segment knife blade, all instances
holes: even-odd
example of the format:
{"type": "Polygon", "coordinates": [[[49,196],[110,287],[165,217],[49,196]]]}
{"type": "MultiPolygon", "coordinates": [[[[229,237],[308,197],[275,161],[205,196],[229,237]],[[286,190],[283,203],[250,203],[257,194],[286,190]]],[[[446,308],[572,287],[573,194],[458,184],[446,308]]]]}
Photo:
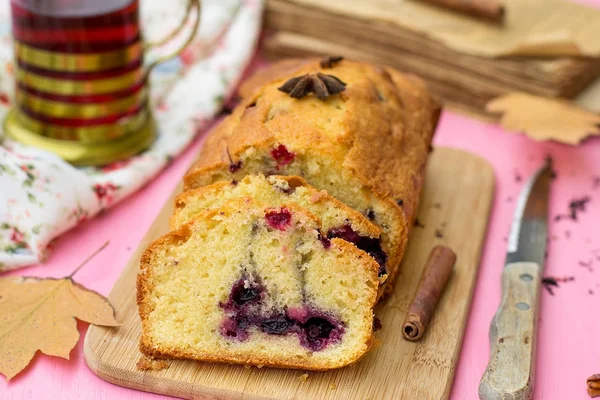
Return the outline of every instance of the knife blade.
{"type": "Polygon", "coordinates": [[[531,399],[533,394],[535,371],[535,344],[539,295],[544,266],[548,234],[548,207],[551,181],[553,176],[552,163],[550,159],[528,180],[520,195],[511,228],[505,266],[502,272],[502,300],[490,326],[490,359],[479,386],[479,397],[483,400],[522,400],[531,399]]]}

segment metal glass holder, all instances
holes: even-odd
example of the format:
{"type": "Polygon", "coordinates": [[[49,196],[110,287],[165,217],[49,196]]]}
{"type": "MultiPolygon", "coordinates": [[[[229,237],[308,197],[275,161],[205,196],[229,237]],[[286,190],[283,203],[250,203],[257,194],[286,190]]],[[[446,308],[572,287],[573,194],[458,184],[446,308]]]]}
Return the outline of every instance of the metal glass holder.
{"type": "Polygon", "coordinates": [[[127,158],[135,155],[146,149],[154,142],[156,135],[156,123],[150,114],[145,123],[138,129],[116,139],[104,142],[94,143],[86,143],[78,141],[64,140],[43,136],[24,127],[18,120],[18,110],[13,108],[8,114],[4,123],[4,129],[6,136],[26,145],[37,147],[54,153],[73,165],[81,166],[102,165],[127,158]]]}

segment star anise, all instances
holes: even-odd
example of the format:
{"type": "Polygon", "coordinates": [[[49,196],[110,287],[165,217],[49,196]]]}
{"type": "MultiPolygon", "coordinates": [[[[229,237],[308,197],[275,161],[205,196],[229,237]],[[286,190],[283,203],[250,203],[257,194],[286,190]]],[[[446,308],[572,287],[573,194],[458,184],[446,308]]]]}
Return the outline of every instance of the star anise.
{"type": "Polygon", "coordinates": [[[300,99],[312,92],[321,100],[323,100],[332,95],[338,94],[345,90],[346,84],[338,78],[332,75],[319,73],[315,74],[308,74],[292,78],[277,89],[288,94],[293,98],[300,99]]]}
{"type": "Polygon", "coordinates": [[[344,57],[340,56],[330,56],[321,60],[320,63],[321,68],[332,68],[334,65],[343,60],[344,57]]]}

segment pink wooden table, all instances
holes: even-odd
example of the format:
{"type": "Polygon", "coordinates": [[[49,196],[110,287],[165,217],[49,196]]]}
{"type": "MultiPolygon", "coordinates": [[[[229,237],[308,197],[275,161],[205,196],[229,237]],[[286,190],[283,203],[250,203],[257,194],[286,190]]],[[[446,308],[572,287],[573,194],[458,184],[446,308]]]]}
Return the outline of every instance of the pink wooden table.
{"type": "MultiPolygon", "coordinates": [[[[558,174],[552,189],[551,215],[567,213],[569,202],[574,198],[591,196],[588,208],[577,221],[563,220],[552,223],[546,276],[573,276],[575,280],[554,289],[554,296],[544,290],[542,294],[537,357],[536,400],[575,400],[587,398],[585,380],[589,375],[600,372],[600,207],[600,138],[595,138],[576,148],[554,143],[536,143],[523,136],[505,132],[500,128],[446,112],[437,131],[436,144],[464,149],[486,158],[494,168],[497,178],[495,201],[472,307],[451,398],[455,400],[477,399],[477,387],[488,358],[488,327],[500,299],[500,274],[506,252],[506,239],[517,196],[525,178],[541,165],[546,154],[552,155],[558,174]]],[[[62,277],[69,274],[79,263],[109,239],[111,244],[76,275],[75,279],[89,288],[107,295],[132,253],[197,152],[202,142],[201,137],[159,177],[132,197],[55,241],[53,254],[45,265],[19,270],[12,274],[45,277],[62,277]]],[[[27,369],[9,383],[0,378],[0,399],[147,399],[163,397],[119,387],[102,381],[87,368],[82,353],[82,339],[72,352],[70,361],[38,355],[27,369]]],[[[80,335],[85,335],[88,325],[79,322],[80,335]]]]}

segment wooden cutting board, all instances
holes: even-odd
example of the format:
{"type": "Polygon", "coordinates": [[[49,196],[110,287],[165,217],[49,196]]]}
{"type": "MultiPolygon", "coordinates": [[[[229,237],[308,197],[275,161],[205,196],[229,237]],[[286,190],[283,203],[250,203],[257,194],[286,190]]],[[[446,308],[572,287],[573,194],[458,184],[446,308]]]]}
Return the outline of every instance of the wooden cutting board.
{"type": "Polygon", "coordinates": [[[494,179],[492,168],[481,158],[459,150],[435,148],[428,165],[426,182],[418,219],[420,224],[414,228],[394,294],[376,308],[376,315],[382,320],[383,328],[377,335],[381,344],[353,366],[327,372],[287,370],[187,361],[172,361],[166,370],[141,372],[135,369],[139,354],[140,321],[137,312],[135,284],[139,257],[149,242],[166,232],[172,208],[172,198],[167,202],[112,290],[109,297],[116,310],[116,317],[123,324],[116,328],[90,326],[85,339],[84,353],[88,366],[102,379],[115,384],[140,390],[185,398],[204,399],[288,400],[327,399],[359,400],[402,399],[441,400],[449,396],[469,310],[493,195],[494,179]],[[408,305],[417,287],[429,251],[435,244],[444,244],[454,249],[458,257],[454,273],[423,340],[417,344],[402,339],[401,326],[408,305]]]}

